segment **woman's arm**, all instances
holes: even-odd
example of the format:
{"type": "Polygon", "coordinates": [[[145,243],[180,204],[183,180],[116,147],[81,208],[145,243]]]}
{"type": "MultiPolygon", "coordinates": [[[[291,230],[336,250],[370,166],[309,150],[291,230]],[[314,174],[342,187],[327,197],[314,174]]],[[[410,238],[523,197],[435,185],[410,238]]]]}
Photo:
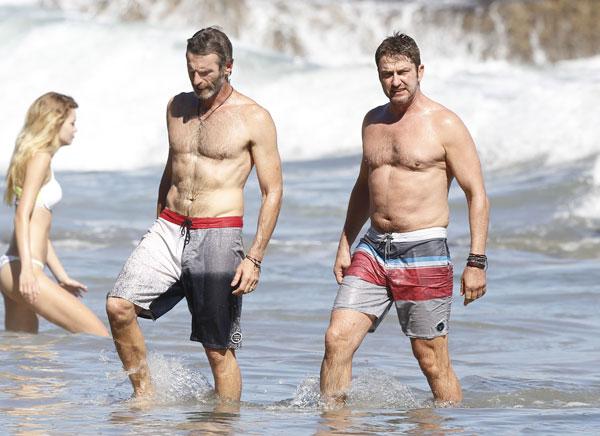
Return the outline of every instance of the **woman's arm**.
{"type": "Polygon", "coordinates": [[[48,238],[47,251],[47,259],[46,263],[58,283],[61,283],[69,279],[69,277],[65,270],[56,253],[53,246],[52,242],[48,238]]]}
{"type": "Polygon", "coordinates": [[[24,182],[22,188],[22,192],[15,213],[14,224],[15,234],[21,265],[21,270],[19,278],[19,290],[25,299],[31,303],[35,302],[39,291],[37,281],[33,273],[33,269],[30,242],[30,223],[31,217],[39,191],[47,175],[50,166],[51,154],[43,152],[38,152],[31,157],[27,164],[24,182]]]}
{"type": "Polygon", "coordinates": [[[47,251],[47,264],[52,273],[60,286],[77,297],[81,296],[81,293],[87,291],[87,287],[81,283],[69,277],[58,257],[51,241],[48,238],[47,251]]]}

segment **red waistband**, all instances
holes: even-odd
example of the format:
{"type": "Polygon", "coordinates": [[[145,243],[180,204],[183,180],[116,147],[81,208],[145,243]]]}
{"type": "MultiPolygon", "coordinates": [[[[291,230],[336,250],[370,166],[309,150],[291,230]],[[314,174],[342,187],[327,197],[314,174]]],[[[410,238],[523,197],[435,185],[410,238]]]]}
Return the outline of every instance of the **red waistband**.
{"type": "Polygon", "coordinates": [[[187,217],[179,214],[169,209],[166,208],[161,212],[159,217],[164,219],[170,222],[182,226],[186,221],[190,223],[189,228],[194,229],[222,228],[233,227],[243,227],[243,216],[237,216],[215,217],[214,218],[206,217],[187,217]]]}

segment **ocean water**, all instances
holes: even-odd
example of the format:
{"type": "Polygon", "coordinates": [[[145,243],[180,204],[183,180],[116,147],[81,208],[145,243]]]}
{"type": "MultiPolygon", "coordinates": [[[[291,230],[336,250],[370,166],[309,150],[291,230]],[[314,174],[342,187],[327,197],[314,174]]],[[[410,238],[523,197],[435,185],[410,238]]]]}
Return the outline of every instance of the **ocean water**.
{"type": "MultiPolygon", "coordinates": [[[[6,434],[415,434],[596,434],[600,425],[600,340],[600,142],[596,120],[600,117],[600,60],[592,58],[549,65],[516,65],[504,60],[480,61],[433,51],[427,54],[424,92],[456,111],[465,121],[479,146],[492,208],[489,243],[488,294],[481,300],[464,308],[458,294],[459,275],[470,245],[464,195],[454,184],[450,192],[451,218],[449,242],[456,272],[450,343],[453,365],[463,386],[464,402],[460,407],[434,408],[427,385],[393,314],[363,344],[354,359],[354,381],[347,408],[326,411],[319,402],[318,377],[325,331],[336,288],[331,270],[349,194],[360,162],[360,121],[367,108],[383,102],[373,66],[360,59],[342,66],[295,59],[240,42],[233,85],[270,109],[277,124],[284,165],[285,197],[280,219],[266,258],[259,288],[244,300],[244,346],[238,353],[244,384],[240,408],[222,408],[213,400],[210,369],[199,345],[189,341],[190,319],[184,302],[156,322],[140,320],[147,342],[157,398],[147,405],[131,400],[131,388],[110,339],[68,334],[44,321],[37,336],[0,331],[0,422],[6,434]]],[[[56,174],[64,189],[64,199],[55,210],[52,237],[69,274],[90,286],[84,301],[105,321],[104,297],[140,236],[151,223],[166,147],[163,109],[170,95],[188,88],[183,61],[184,39],[192,29],[96,19],[70,12],[42,9],[29,2],[0,4],[0,82],[6,110],[0,118],[1,162],[5,167],[27,106],[40,93],[50,88],[73,94],[80,104],[78,134],[72,147],[61,150],[55,158],[56,174]]],[[[246,187],[245,242],[252,240],[260,198],[254,175],[246,187]]],[[[12,209],[0,208],[0,251],[7,247],[12,221],[12,209]]]]}

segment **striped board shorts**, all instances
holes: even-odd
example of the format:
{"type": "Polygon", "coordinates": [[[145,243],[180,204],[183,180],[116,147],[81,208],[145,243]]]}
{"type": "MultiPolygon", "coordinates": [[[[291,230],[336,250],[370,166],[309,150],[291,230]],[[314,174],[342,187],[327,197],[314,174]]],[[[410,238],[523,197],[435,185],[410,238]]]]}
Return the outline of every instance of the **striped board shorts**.
{"type": "Polygon", "coordinates": [[[352,309],[375,317],[370,332],[374,331],[394,303],[403,333],[411,338],[430,339],[441,336],[447,335],[453,287],[453,268],[447,243],[447,230],[443,227],[436,227],[403,233],[381,233],[371,227],[357,246],[353,255],[351,264],[346,270],[332,309],[352,309]]]}

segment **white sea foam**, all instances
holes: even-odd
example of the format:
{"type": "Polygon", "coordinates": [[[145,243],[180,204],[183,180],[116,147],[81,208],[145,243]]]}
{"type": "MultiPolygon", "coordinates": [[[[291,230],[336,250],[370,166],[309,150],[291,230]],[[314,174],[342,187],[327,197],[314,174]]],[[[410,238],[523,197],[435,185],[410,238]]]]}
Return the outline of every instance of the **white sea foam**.
{"type": "Polygon", "coordinates": [[[37,4],[39,2],[36,0],[0,0],[0,6],[16,7],[29,6],[33,6],[37,4]]]}
{"type": "MultiPolygon", "coordinates": [[[[0,23],[0,80],[3,84],[3,103],[8,109],[0,120],[0,141],[6,147],[0,157],[0,169],[7,166],[11,149],[27,108],[34,98],[50,89],[73,95],[81,105],[78,111],[78,134],[72,147],[57,154],[55,165],[58,169],[89,170],[123,170],[163,164],[168,153],[164,115],[166,103],[173,94],[190,89],[183,60],[184,42],[194,29],[183,27],[154,27],[144,23],[128,24],[95,20],[44,10],[32,15],[24,9],[0,23]]],[[[600,73],[600,58],[561,63],[555,66],[530,68],[498,61],[480,62],[461,52],[443,55],[436,43],[449,29],[426,28],[418,31],[427,72],[422,85],[424,92],[459,114],[472,132],[486,168],[500,168],[526,161],[538,161],[540,165],[553,165],[600,153],[596,122],[600,117],[600,83],[595,79],[600,73]]],[[[335,58],[320,64],[300,62],[265,51],[257,37],[255,47],[234,42],[236,62],[233,78],[234,86],[255,99],[270,111],[277,124],[282,157],[286,160],[308,159],[360,153],[360,126],[363,115],[369,108],[385,102],[372,61],[354,53],[343,38],[336,42],[346,61],[336,63],[335,58]]],[[[301,34],[316,46],[322,35],[307,28],[301,34]]],[[[376,9],[365,8],[365,12],[376,14],[376,9]]],[[[332,38],[339,33],[327,33],[325,37],[332,38]]],[[[363,22],[370,22],[368,13],[363,22]]]]}
{"type": "MultiPolygon", "coordinates": [[[[584,183],[585,191],[558,210],[555,214],[556,218],[565,220],[572,219],[583,221],[589,228],[597,228],[600,221],[600,156],[597,156],[590,172],[581,176],[584,183]]],[[[595,237],[593,238],[585,238],[576,242],[577,246],[588,244],[597,244],[600,239],[595,237]]]]}
{"type": "Polygon", "coordinates": [[[596,187],[580,198],[576,200],[574,205],[570,211],[571,216],[587,219],[600,220],[600,189],[596,187]]]}
{"type": "Polygon", "coordinates": [[[600,154],[596,159],[592,173],[593,180],[593,184],[596,186],[600,186],[600,154]]]}

